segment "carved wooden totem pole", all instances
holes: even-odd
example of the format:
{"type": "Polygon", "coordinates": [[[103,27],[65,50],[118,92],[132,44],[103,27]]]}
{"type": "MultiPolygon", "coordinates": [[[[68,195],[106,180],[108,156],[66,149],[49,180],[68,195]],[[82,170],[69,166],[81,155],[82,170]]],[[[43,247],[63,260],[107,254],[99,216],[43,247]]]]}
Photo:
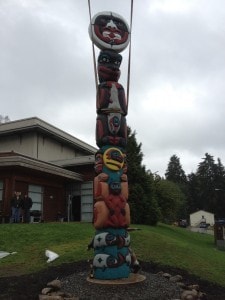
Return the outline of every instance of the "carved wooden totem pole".
{"type": "Polygon", "coordinates": [[[126,172],[127,168],[126,161],[127,127],[126,123],[127,103],[124,88],[118,81],[120,77],[120,65],[123,58],[119,53],[125,49],[129,43],[130,39],[129,27],[123,17],[113,12],[102,12],[97,14],[91,19],[91,23],[89,27],[89,34],[92,41],[100,50],[97,68],[99,84],[97,88],[96,105],[97,116],[96,127],[96,143],[99,148],[95,156],[95,168],[96,176],[94,179],[94,226],[96,230],[92,245],[94,249],[93,270],[93,277],[97,279],[116,279],[129,277],[133,258],[129,247],[130,243],[130,236],[127,230],[130,223],[130,213],[128,201],[128,184],[126,172]]]}

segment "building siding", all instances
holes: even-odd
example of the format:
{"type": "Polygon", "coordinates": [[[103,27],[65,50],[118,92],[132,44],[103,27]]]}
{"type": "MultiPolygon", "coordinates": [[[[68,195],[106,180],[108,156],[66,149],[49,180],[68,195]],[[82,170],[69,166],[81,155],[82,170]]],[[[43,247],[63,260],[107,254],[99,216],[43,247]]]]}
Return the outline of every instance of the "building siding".
{"type": "MultiPolygon", "coordinates": [[[[95,148],[87,144],[43,121],[37,118],[31,118],[7,123],[0,126],[0,179],[3,184],[0,216],[5,220],[10,217],[11,212],[10,201],[15,190],[21,192],[23,196],[28,193],[29,185],[38,185],[43,188],[42,205],[42,217],[43,221],[56,221],[59,214],[66,217],[68,212],[68,199],[69,195],[73,196],[75,194],[67,192],[68,186],[76,186],[76,193],[79,192],[80,199],[87,198],[87,195],[81,195],[81,184],[87,181],[91,182],[90,186],[92,186],[94,175],[94,161],[90,162],[90,158],[94,153],[95,148]],[[85,159],[80,165],[72,164],[71,168],[57,165],[57,161],[63,160],[67,161],[74,160],[80,157],[84,157],[85,159]]],[[[87,208],[92,206],[92,191],[90,187],[91,192],[88,195],[88,201],[84,201],[84,208],[82,211],[86,217],[84,219],[91,220],[91,209],[87,208]]]]}
{"type": "Polygon", "coordinates": [[[13,134],[8,136],[0,137],[1,152],[8,152],[13,151],[18,153],[22,153],[30,157],[37,158],[37,135],[29,132],[30,133],[20,134],[13,134]]]}
{"type": "Polygon", "coordinates": [[[202,216],[204,216],[206,220],[206,223],[211,224],[209,225],[213,226],[215,221],[214,220],[214,214],[211,213],[203,210],[199,210],[201,211],[198,211],[194,213],[190,214],[190,225],[193,227],[199,226],[200,222],[201,222],[202,216]]]}

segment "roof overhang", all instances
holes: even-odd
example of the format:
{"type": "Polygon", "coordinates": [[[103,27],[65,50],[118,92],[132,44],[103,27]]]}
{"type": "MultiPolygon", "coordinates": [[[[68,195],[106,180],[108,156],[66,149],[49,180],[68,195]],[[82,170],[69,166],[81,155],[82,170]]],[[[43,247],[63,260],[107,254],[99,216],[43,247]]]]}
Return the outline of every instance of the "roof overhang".
{"type": "Polygon", "coordinates": [[[58,176],[77,181],[83,181],[83,177],[81,174],[67,170],[55,165],[31,158],[17,154],[11,153],[7,155],[7,154],[0,153],[0,167],[21,167],[32,170],[43,172],[49,174],[58,176]]]}
{"type": "Polygon", "coordinates": [[[23,119],[15,121],[0,124],[0,136],[4,136],[17,133],[20,134],[24,132],[33,131],[35,131],[40,132],[53,137],[61,142],[63,142],[83,151],[87,153],[87,155],[94,155],[97,150],[98,149],[82,141],[54,126],[36,117],[32,117],[32,118],[23,119]]]}
{"type": "Polygon", "coordinates": [[[94,165],[95,161],[95,156],[93,155],[89,155],[91,156],[81,156],[70,159],[59,160],[55,161],[51,161],[51,163],[52,163],[59,166],[64,167],[79,166],[90,165],[94,165]]]}

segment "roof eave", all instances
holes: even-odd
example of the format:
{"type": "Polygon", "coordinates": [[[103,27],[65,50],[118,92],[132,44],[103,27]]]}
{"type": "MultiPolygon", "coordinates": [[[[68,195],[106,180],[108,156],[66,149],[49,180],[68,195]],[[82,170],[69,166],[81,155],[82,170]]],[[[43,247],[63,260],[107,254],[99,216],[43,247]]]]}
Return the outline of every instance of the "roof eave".
{"type": "Polygon", "coordinates": [[[0,157],[0,165],[1,167],[5,167],[14,166],[22,167],[46,173],[58,176],[77,181],[83,181],[83,176],[80,174],[70,171],[64,169],[59,167],[52,164],[47,163],[20,156],[14,155],[16,156],[6,156],[0,157]]]}

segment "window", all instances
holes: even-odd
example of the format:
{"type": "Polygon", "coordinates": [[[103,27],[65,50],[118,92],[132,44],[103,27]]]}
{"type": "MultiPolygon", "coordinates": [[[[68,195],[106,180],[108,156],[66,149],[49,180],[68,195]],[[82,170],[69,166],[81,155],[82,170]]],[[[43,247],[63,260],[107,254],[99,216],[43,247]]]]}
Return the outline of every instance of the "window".
{"type": "Polygon", "coordinates": [[[33,203],[31,210],[34,211],[41,211],[42,213],[42,204],[43,194],[43,190],[42,186],[34,185],[29,185],[28,190],[28,194],[31,199],[32,199],[33,203]]]}

